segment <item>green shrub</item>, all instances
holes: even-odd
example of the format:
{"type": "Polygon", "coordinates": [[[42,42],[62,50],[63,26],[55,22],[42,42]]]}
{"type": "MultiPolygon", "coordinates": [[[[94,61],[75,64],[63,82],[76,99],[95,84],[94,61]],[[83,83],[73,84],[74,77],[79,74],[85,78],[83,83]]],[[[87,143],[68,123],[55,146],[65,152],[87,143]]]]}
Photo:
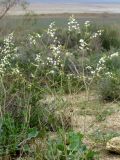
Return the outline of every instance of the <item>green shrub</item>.
{"type": "Polygon", "coordinates": [[[30,122],[30,126],[32,127],[36,126],[41,132],[41,136],[43,131],[43,135],[46,132],[55,132],[59,130],[61,128],[65,130],[68,130],[72,128],[71,124],[71,120],[70,116],[64,113],[64,108],[63,106],[63,111],[61,111],[59,105],[62,106],[60,105],[65,105],[64,103],[60,104],[58,103],[61,103],[59,99],[59,101],[57,100],[52,100],[54,101],[46,102],[48,101],[39,103],[34,107],[32,107],[31,112],[30,122]],[[59,115],[58,113],[59,111],[59,115]]]}
{"type": "Polygon", "coordinates": [[[57,159],[64,160],[68,160],[66,159],[75,160],[94,160],[96,153],[93,151],[87,148],[87,147],[83,142],[83,135],[81,133],[69,132],[67,133],[62,133],[57,137],[53,139],[48,141],[48,147],[45,153],[44,158],[46,160],[59,160],[57,159]]]}
{"type": "Polygon", "coordinates": [[[105,77],[100,79],[98,83],[98,88],[100,97],[104,100],[111,101],[116,101],[120,99],[120,74],[119,76],[117,75],[113,78],[105,77]]]}
{"type": "Polygon", "coordinates": [[[0,119],[0,156],[7,155],[18,156],[17,154],[20,154],[20,152],[23,152],[24,146],[25,144],[26,146],[27,141],[31,140],[33,138],[37,137],[38,133],[37,129],[35,128],[29,128],[26,124],[22,123],[20,123],[14,120],[11,115],[7,114],[0,119]]]}
{"type": "Polygon", "coordinates": [[[118,28],[116,27],[118,26],[108,27],[110,26],[105,26],[104,28],[104,32],[102,36],[101,35],[102,47],[106,50],[110,50],[112,48],[117,48],[117,50],[120,46],[120,33],[118,28]]]}
{"type": "Polygon", "coordinates": [[[97,77],[97,87],[100,97],[104,100],[112,101],[115,100],[119,100],[120,98],[120,56],[118,52],[108,55],[104,55],[99,61],[97,65],[96,71],[95,72],[97,73],[95,73],[97,77]]]}
{"type": "MultiPolygon", "coordinates": [[[[60,129],[67,131],[71,129],[71,117],[66,115],[65,104],[60,102],[60,98],[52,100],[55,94],[68,93],[70,94],[77,93],[82,90],[86,89],[86,93],[90,90],[89,86],[95,82],[94,87],[96,84],[100,97],[105,100],[116,100],[120,99],[120,58],[119,53],[102,53],[103,49],[108,50],[112,47],[119,48],[119,35],[117,30],[105,29],[105,32],[92,27],[89,21],[86,21],[82,28],[72,15],[69,21],[68,28],[62,29],[56,28],[55,23],[51,23],[47,31],[40,35],[39,33],[25,34],[19,39],[15,38],[13,33],[7,36],[4,40],[0,40],[0,116],[2,117],[0,120],[0,154],[16,154],[16,151],[23,152],[28,151],[26,146],[28,141],[32,138],[36,138],[39,129],[39,136],[45,136],[49,132],[55,133],[60,129]],[[95,70],[92,73],[89,69],[91,68],[95,70]],[[45,100],[49,98],[49,103],[45,100]],[[101,49],[101,43],[102,41],[102,48],[101,49]],[[61,105],[64,108],[60,108],[61,105]]],[[[83,141],[83,136],[79,133],[69,132],[67,133],[62,133],[54,139],[49,139],[46,147],[46,151],[43,155],[45,160],[59,159],[62,160],[70,159],[81,160],[90,160],[95,159],[95,153],[87,148],[83,141]]],[[[106,114],[110,114],[103,111],[103,119],[98,115],[98,120],[105,120],[106,114]]]]}

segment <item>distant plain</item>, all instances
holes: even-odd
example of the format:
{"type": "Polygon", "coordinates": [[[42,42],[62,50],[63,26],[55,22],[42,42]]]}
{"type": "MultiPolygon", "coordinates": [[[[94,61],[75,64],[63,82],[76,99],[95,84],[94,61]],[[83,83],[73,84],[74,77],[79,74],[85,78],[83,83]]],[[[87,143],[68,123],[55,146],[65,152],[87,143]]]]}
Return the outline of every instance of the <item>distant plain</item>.
{"type": "MultiPolygon", "coordinates": [[[[48,4],[39,3],[37,4],[30,4],[28,7],[28,11],[31,11],[35,13],[36,14],[49,14],[66,13],[105,13],[103,12],[108,13],[120,13],[120,4],[74,4],[70,3],[64,4],[56,4],[58,3],[48,4]]],[[[11,10],[10,10],[9,14],[14,15],[19,15],[24,14],[24,11],[19,7],[15,7],[11,10]]]]}
{"type": "Polygon", "coordinates": [[[68,18],[73,14],[74,14],[78,21],[81,25],[87,20],[88,20],[97,25],[110,25],[113,27],[117,25],[119,28],[120,24],[120,4],[58,4],[44,4],[40,3],[42,4],[30,4],[25,12],[21,7],[18,7],[18,6],[14,8],[9,11],[6,17],[4,17],[0,24],[0,29],[4,36],[4,33],[7,34],[13,31],[17,31],[19,32],[24,30],[27,31],[35,31],[39,32],[42,30],[46,29],[51,22],[55,21],[57,26],[62,27],[67,27],[68,18]]]}

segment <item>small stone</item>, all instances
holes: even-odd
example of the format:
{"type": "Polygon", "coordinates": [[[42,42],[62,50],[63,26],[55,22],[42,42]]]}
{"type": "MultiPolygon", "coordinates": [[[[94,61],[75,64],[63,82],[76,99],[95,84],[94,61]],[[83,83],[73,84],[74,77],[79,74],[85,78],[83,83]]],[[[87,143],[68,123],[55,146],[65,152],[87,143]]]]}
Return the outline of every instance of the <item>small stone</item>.
{"type": "Polygon", "coordinates": [[[106,149],[109,151],[114,152],[118,154],[120,154],[120,137],[115,137],[113,138],[107,142],[106,149]]]}

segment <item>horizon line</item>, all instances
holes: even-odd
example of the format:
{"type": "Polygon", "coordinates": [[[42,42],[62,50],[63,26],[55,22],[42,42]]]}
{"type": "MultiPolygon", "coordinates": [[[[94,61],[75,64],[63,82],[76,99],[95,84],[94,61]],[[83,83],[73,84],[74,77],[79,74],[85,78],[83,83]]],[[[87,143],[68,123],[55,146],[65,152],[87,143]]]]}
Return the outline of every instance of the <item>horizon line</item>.
{"type": "Polygon", "coordinates": [[[120,4],[120,2],[29,2],[29,4],[120,4]]]}

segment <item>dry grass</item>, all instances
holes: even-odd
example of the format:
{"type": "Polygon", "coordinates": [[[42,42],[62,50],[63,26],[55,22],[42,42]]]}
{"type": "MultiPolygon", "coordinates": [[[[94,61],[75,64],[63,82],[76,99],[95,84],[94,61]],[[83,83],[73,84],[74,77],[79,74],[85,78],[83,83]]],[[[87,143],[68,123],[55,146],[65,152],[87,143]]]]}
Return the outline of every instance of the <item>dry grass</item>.
{"type": "Polygon", "coordinates": [[[83,93],[76,95],[67,95],[61,98],[65,101],[64,102],[68,104],[67,111],[66,113],[70,115],[72,120],[72,124],[73,130],[78,131],[76,132],[81,132],[85,134],[85,143],[90,146],[90,147],[95,149],[100,152],[100,160],[119,160],[120,158],[120,156],[118,155],[111,154],[106,151],[105,147],[107,139],[113,136],[112,134],[114,133],[115,134],[119,133],[120,129],[120,112],[119,103],[103,103],[99,101],[99,99],[93,94],[94,93],[90,94],[89,102],[86,98],[86,96],[84,92],[83,93]],[[95,140],[94,136],[96,137],[97,132],[96,131],[96,130],[100,130],[100,135],[98,136],[106,136],[106,139],[102,140],[97,137],[95,140]],[[92,135],[91,139],[90,136],[90,135],[92,135]],[[101,134],[105,133],[104,134],[104,135],[101,134]]]}

